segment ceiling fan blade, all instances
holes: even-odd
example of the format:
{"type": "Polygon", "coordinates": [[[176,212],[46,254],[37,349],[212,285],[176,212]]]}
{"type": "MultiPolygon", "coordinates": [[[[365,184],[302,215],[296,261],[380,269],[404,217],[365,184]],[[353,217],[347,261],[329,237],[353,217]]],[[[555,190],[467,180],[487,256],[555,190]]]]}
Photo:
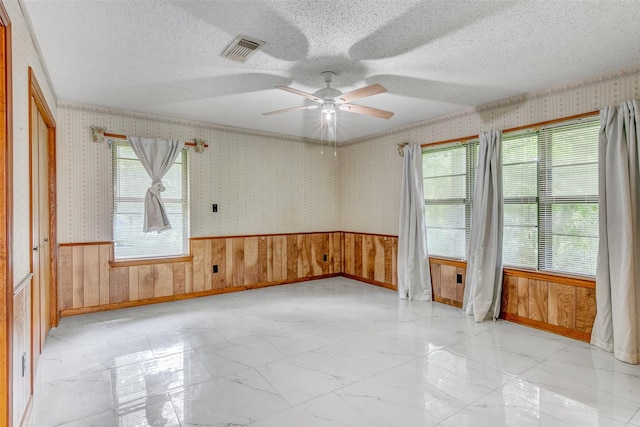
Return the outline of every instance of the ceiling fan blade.
{"type": "Polygon", "coordinates": [[[345,104],[355,100],[374,95],[386,92],[388,90],[380,84],[373,84],[368,86],[345,93],[335,98],[345,104]]]}
{"type": "Polygon", "coordinates": [[[394,114],[393,112],[383,110],[375,108],[357,105],[344,104],[338,107],[342,111],[372,116],[378,118],[387,119],[391,118],[394,114]]]}
{"type": "Polygon", "coordinates": [[[290,92],[304,97],[320,104],[322,104],[324,100],[312,94],[310,94],[306,92],[286,86],[276,86],[276,88],[290,92]]]}
{"type": "Polygon", "coordinates": [[[261,114],[264,115],[272,115],[281,113],[286,112],[299,110],[314,109],[318,108],[319,107],[315,105],[311,105],[309,106],[305,106],[295,107],[279,110],[263,113],[261,114]]]}

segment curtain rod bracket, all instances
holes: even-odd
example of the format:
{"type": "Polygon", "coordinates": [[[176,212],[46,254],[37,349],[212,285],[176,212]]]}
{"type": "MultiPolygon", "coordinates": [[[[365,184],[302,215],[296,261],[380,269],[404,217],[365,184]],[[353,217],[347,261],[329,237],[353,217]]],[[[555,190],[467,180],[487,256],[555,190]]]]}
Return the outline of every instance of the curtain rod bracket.
{"type": "Polygon", "coordinates": [[[96,126],[91,126],[92,138],[93,142],[100,143],[104,142],[105,140],[105,135],[106,129],[102,127],[96,126]]]}
{"type": "Polygon", "coordinates": [[[402,157],[404,156],[404,150],[403,150],[405,146],[409,145],[409,143],[407,142],[402,142],[404,143],[399,143],[395,144],[397,145],[399,155],[402,157]]]}

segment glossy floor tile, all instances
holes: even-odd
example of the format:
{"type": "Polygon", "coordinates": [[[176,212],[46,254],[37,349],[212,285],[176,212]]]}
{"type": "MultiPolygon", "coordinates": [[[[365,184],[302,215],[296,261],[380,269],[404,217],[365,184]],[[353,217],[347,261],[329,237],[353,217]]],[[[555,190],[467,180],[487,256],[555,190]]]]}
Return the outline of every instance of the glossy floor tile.
{"type": "Polygon", "coordinates": [[[587,344],[507,322],[476,323],[458,309],[437,303],[402,301],[391,291],[341,277],[289,285],[65,318],[48,336],[36,375],[31,427],[71,426],[78,427],[186,426],[243,427],[364,427],[603,426],[640,427],[640,367],[617,362],[612,355],[587,344]]]}

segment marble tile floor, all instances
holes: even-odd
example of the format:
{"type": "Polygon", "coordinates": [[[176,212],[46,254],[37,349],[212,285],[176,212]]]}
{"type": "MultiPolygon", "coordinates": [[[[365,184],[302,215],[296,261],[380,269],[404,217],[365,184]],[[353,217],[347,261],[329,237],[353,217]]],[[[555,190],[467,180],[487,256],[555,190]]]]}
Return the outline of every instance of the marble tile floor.
{"type": "Polygon", "coordinates": [[[340,277],[322,280],[66,318],[49,335],[37,370],[31,426],[104,426],[347,427],[500,426],[640,426],[640,367],[618,362],[612,355],[584,343],[503,321],[476,324],[458,309],[437,303],[403,301],[392,291],[340,277]]]}

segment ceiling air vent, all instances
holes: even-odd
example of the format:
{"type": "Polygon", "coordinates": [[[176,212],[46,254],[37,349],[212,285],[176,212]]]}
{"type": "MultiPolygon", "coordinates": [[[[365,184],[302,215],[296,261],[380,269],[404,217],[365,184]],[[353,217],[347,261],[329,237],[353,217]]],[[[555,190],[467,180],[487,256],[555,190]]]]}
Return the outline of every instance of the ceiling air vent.
{"type": "Polygon", "coordinates": [[[238,62],[246,62],[251,55],[265,44],[265,42],[245,35],[240,35],[234,40],[233,40],[223,53],[222,56],[238,62]]]}

